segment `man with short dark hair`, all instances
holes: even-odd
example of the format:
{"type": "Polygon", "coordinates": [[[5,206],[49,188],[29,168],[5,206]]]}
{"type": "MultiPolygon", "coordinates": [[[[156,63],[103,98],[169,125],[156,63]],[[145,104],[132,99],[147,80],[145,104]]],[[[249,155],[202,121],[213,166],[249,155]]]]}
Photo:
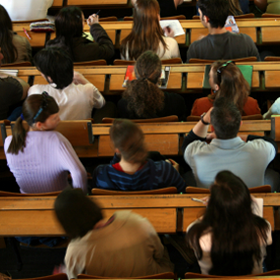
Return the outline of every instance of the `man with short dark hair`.
{"type": "Polygon", "coordinates": [[[217,173],[223,170],[229,170],[242,179],[249,188],[263,185],[266,180],[273,180],[272,185],[272,190],[278,190],[279,186],[277,180],[279,175],[272,170],[267,168],[268,164],[273,160],[278,151],[277,144],[270,138],[251,135],[239,137],[237,135],[241,121],[241,117],[240,112],[236,106],[225,98],[221,97],[216,100],[213,107],[206,113],[201,116],[201,120],[197,123],[193,129],[185,138],[182,147],[184,158],[191,168],[195,178],[197,186],[203,188],[208,188],[212,184],[217,173]],[[207,135],[208,129],[210,122],[214,130],[211,134],[207,135]],[[210,144],[206,144],[206,140],[212,140],[210,144]]]}
{"type": "Polygon", "coordinates": [[[205,37],[192,43],[189,48],[187,54],[187,63],[192,58],[215,60],[222,59],[233,59],[254,56],[260,61],[260,56],[252,38],[245,34],[238,34],[230,32],[225,29],[225,24],[229,11],[229,0],[198,0],[198,9],[201,21],[204,27],[208,28],[209,34],[205,37]]]}

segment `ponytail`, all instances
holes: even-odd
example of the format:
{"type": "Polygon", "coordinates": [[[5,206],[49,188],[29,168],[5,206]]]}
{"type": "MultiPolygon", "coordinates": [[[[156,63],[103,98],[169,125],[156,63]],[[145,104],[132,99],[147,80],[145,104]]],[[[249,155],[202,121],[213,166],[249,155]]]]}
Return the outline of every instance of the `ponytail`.
{"type": "Polygon", "coordinates": [[[21,117],[18,117],[16,121],[14,126],[12,130],[12,136],[13,134],[12,140],[9,147],[7,152],[12,154],[16,154],[16,156],[19,152],[19,151],[23,152],[25,146],[25,142],[27,133],[26,129],[24,128],[23,121],[21,117]]]}

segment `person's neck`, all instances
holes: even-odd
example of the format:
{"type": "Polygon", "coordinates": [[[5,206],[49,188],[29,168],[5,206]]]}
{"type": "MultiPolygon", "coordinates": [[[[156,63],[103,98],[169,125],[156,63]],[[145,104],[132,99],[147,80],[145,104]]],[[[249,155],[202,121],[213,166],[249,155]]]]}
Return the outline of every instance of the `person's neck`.
{"type": "Polygon", "coordinates": [[[133,174],[141,167],[142,163],[134,163],[128,162],[126,161],[122,158],[120,162],[119,163],[122,169],[125,173],[133,175],[131,174],[133,174]]]}
{"type": "Polygon", "coordinates": [[[209,34],[212,35],[222,34],[227,32],[228,31],[224,28],[226,27],[219,28],[221,27],[216,28],[208,27],[209,34]]]}

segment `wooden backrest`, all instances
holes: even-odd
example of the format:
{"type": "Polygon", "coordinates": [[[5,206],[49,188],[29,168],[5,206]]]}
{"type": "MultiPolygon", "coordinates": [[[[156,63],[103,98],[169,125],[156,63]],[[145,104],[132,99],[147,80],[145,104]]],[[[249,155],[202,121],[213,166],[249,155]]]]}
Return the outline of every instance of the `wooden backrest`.
{"type": "MultiPolygon", "coordinates": [[[[189,61],[189,63],[205,63],[210,64],[214,62],[216,60],[201,59],[195,58],[191,58],[189,61]]],[[[231,59],[232,61],[239,62],[250,62],[257,61],[257,57],[251,56],[252,57],[247,57],[235,59],[231,59]]]]}
{"type": "Polygon", "coordinates": [[[280,61],[280,56],[266,56],[264,59],[264,61],[280,61]]]}
{"type": "Polygon", "coordinates": [[[132,60],[125,60],[119,59],[115,59],[113,63],[115,65],[134,65],[136,61],[132,60]]]}
{"type": "Polygon", "coordinates": [[[179,58],[175,58],[167,59],[161,61],[162,65],[169,64],[181,64],[183,63],[181,58],[177,57],[179,58]]]}
{"type": "Polygon", "coordinates": [[[18,67],[32,66],[32,63],[29,61],[23,61],[25,62],[21,62],[11,63],[3,64],[2,63],[1,68],[18,67]]]}
{"type": "MultiPolygon", "coordinates": [[[[271,193],[271,186],[269,185],[262,185],[257,187],[249,188],[250,193],[271,193]]],[[[210,190],[208,189],[201,188],[188,186],[185,190],[186,193],[201,193],[210,194],[210,190]]]]}
{"type": "Polygon", "coordinates": [[[20,279],[23,280],[68,280],[68,278],[66,274],[64,273],[60,273],[58,274],[47,276],[34,278],[30,278],[20,279]]]}
{"type": "MultiPolygon", "coordinates": [[[[242,120],[262,120],[263,118],[264,117],[260,114],[256,114],[254,115],[242,116],[242,120]]],[[[200,116],[193,116],[191,115],[187,117],[187,121],[198,121],[200,120],[200,116]]]]}
{"type": "Polygon", "coordinates": [[[92,130],[92,122],[88,120],[79,120],[77,121],[61,121],[55,130],[59,132],[67,138],[72,145],[73,146],[89,146],[92,144],[94,140],[92,130]]]}
{"type": "Polygon", "coordinates": [[[6,196],[9,197],[25,197],[42,196],[56,196],[62,192],[60,191],[49,192],[43,193],[28,193],[30,194],[18,193],[12,192],[0,191],[0,196],[3,197],[3,196],[6,197],[6,196]]]}
{"type": "Polygon", "coordinates": [[[237,15],[233,17],[236,19],[250,18],[254,18],[255,17],[254,13],[249,13],[247,14],[237,15]]]}
{"type": "Polygon", "coordinates": [[[172,194],[177,193],[177,188],[175,187],[168,187],[164,188],[151,190],[135,191],[118,191],[102,189],[98,188],[94,188],[91,190],[91,194],[96,195],[130,195],[153,194],[172,194]]]}
{"type": "MultiPolygon", "coordinates": [[[[185,272],[185,279],[192,279],[209,278],[229,278],[238,279],[242,277],[243,278],[242,276],[223,276],[207,275],[196,273],[191,272],[187,272],[186,274],[185,272]]],[[[280,270],[272,270],[274,271],[270,271],[263,273],[251,275],[249,275],[243,276],[249,278],[257,276],[263,277],[268,276],[280,276],[280,270]]]]}
{"type": "MultiPolygon", "coordinates": [[[[166,273],[161,273],[157,274],[144,276],[134,277],[121,277],[123,279],[176,279],[175,274],[172,272],[164,272],[166,273]]],[[[77,279],[116,279],[121,278],[119,277],[107,277],[95,276],[83,274],[78,274],[77,279]]]]}
{"type": "Polygon", "coordinates": [[[74,62],[74,66],[84,66],[99,65],[107,65],[107,64],[106,60],[102,59],[98,60],[89,61],[79,62],[74,62]]]}
{"type": "Polygon", "coordinates": [[[118,21],[118,18],[115,16],[111,16],[109,17],[99,18],[99,22],[102,21],[100,22],[109,21],[118,21]]]}
{"type": "Polygon", "coordinates": [[[279,14],[275,14],[266,13],[262,14],[262,17],[265,18],[279,18],[280,16],[279,14]]]}
{"type": "MultiPolygon", "coordinates": [[[[172,116],[160,117],[162,118],[143,119],[131,119],[132,122],[139,123],[156,123],[161,122],[159,123],[166,122],[178,122],[178,116],[174,115],[170,115],[172,116]]],[[[114,119],[115,118],[103,118],[102,121],[102,123],[113,123],[114,119]]]]}

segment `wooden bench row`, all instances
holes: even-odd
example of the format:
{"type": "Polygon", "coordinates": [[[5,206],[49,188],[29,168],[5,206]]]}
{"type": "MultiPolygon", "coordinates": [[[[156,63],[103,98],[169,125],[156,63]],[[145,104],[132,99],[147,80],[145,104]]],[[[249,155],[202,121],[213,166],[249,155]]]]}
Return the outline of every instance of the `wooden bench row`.
{"type": "MultiPolygon", "coordinates": [[[[256,44],[261,45],[263,44],[280,43],[280,21],[273,18],[246,18],[242,19],[237,19],[236,21],[239,28],[240,32],[249,35],[256,44]]],[[[204,28],[200,20],[192,19],[194,20],[179,20],[185,32],[185,34],[175,38],[180,45],[187,47],[193,42],[207,35],[208,33],[208,29],[204,28]]],[[[126,21],[109,21],[107,22],[99,22],[107,32],[116,48],[118,48],[121,42],[130,32],[134,22],[126,21]]],[[[31,32],[30,29],[29,23],[19,23],[13,22],[13,30],[21,36],[26,37],[24,33],[23,28],[30,32],[31,38],[30,43],[32,47],[36,47],[43,48],[48,40],[55,38],[55,33],[45,33],[31,32]]],[[[89,27],[85,24],[84,31],[89,33],[89,27]]]]}
{"type": "MultiPolygon", "coordinates": [[[[131,210],[149,219],[158,233],[168,233],[185,232],[188,225],[198,218],[202,215],[205,207],[200,204],[202,203],[192,201],[191,197],[202,198],[206,194],[173,194],[171,195],[137,195],[123,196],[119,195],[109,196],[88,196],[93,200],[102,208],[105,217],[108,218],[117,210],[131,210]]],[[[54,236],[65,235],[64,231],[54,216],[54,203],[55,197],[41,197],[0,197],[0,236],[54,236]]],[[[264,201],[263,215],[271,224],[274,230],[274,216],[272,206],[280,206],[280,194],[272,193],[254,194],[255,197],[262,197],[264,201]]]]}
{"type": "MultiPolygon", "coordinates": [[[[63,134],[70,142],[74,148],[77,154],[81,158],[108,157],[113,157],[114,152],[110,144],[109,127],[110,129],[111,124],[93,124],[89,121],[83,120],[85,121],[63,121],[57,126],[56,130],[63,134]]],[[[145,135],[145,141],[150,151],[158,151],[162,154],[168,156],[174,156],[181,155],[181,147],[184,134],[189,132],[197,122],[175,122],[173,123],[147,123],[139,124],[145,135]]],[[[278,127],[279,127],[280,118],[276,118],[277,120],[272,123],[275,126],[271,128],[271,120],[265,120],[243,121],[240,130],[240,134],[249,134],[264,135],[265,132],[275,131],[274,127],[278,127]]],[[[5,126],[2,120],[0,121],[2,136],[0,140],[0,159],[5,159],[5,156],[3,148],[3,141],[6,135],[12,135],[11,126],[5,126]]],[[[276,129],[278,133],[274,133],[276,141],[280,141],[279,136],[279,129],[276,129]]]]}
{"type": "MultiPolygon", "coordinates": [[[[75,70],[81,73],[105,95],[119,95],[125,90],[122,86],[127,66],[119,66],[115,65],[109,66],[90,66],[74,66],[75,70]]],[[[167,89],[178,92],[178,93],[201,92],[203,87],[205,64],[192,63],[194,64],[171,64],[171,69],[167,89]]],[[[252,86],[251,91],[272,91],[279,90],[280,86],[280,62],[271,61],[269,62],[240,62],[235,64],[249,65],[253,65],[252,86]]],[[[47,81],[43,78],[38,70],[34,67],[10,67],[19,69],[18,76],[31,84],[47,84],[47,81]]]]}

